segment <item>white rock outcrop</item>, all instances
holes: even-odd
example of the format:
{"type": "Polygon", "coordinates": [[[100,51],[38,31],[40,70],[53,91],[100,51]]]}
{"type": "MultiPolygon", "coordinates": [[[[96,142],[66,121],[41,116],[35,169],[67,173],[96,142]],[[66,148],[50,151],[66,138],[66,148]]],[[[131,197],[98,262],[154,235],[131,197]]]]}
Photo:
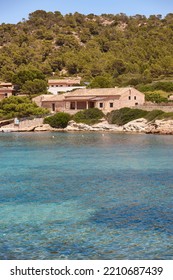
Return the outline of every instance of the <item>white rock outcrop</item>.
{"type": "Polygon", "coordinates": [[[156,120],[153,122],[149,123],[147,129],[146,128],[146,133],[157,134],[173,134],[173,120],[156,120]]]}
{"type": "Polygon", "coordinates": [[[68,131],[123,131],[123,128],[116,125],[110,124],[106,121],[103,121],[97,124],[92,125],[88,125],[83,123],[77,123],[72,120],[72,121],[69,122],[67,127],[63,130],[68,131]]]}
{"type": "Polygon", "coordinates": [[[116,131],[118,132],[123,131],[123,127],[119,126],[118,126],[115,124],[110,124],[106,121],[103,121],[97,124],[93,125],[92,124],[92,128],[96,131],[116,131]]]}
{"type": "Polygon", "coordinates": [[[123,126],[123,131],[130,132],[146,132],[146,131],[148,124],[147,120],[143,118],[140,118],[129,122],[123,126]]]}
{"type": "Polygon", "coordinates": [[[56,130],[49,125],[50,124],[42,124],[42,125],[35,127],[34,131],[40,132],[43,131],[54,131],[56,130]]]}
{"type": "Polygon", "coordinates": [[[25,120],[20,122],[19,126],[14,125],[14,123],[9,123],[11,124],[1,126],[0,128],[0,132],[28,132],[33,131],[37,132],[46,131],[64,131],[68,132],[79,131],[95,131],[126,132],[154,134],[172,134],[173,136],[173,120],[157,120],[149,122],[148,123],[146,119],[142,118],[134,120],[122,126],[118,126],[114,124],[110,124],[105,120],[93,125],[89,125],[82,123],[76,123],[75,121],[71,120],[68,124],[68,126],[64,129],[59,129],[53,128],[48,124],[43,124],[43,119],[39,118],[41,119],[25,120]]]}
{"type": "Polygon", "coordinates": [[[69,120],[68,126],[63,130],[68,131],[89,131],[91,130],[91,126],[88,125],[83,123],[76,123],[75,121],[71,120],[70,122],[69,120]]]}

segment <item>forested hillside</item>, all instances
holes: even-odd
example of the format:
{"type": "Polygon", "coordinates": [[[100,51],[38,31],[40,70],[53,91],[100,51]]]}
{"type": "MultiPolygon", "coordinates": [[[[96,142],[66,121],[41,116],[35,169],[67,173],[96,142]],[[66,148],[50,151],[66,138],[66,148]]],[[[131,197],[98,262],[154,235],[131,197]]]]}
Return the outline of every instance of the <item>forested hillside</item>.
{"type": "Polygon", "coordinates": [[[78,13],[63,15],[59,12],[46,12],[41,9],[29,14],[28,20],[24,19],[17,24],[0,24],[0,80],[12,82],[17,84],[26,91],[29,81],[31,89],[33,80],[42,81],[52,76],[52,72],[54,72],[55,77],[60,75],[81,76],[83,82],[91,82],[91,86],[95,87],[99,86],[108,87],[118,85],[132,85],[147,84],[154,80],[162,80],[173,77],[173,14],[169,14],[164,18],[159,15],[152,15],[148,18],[142,15],[137,15],[129,17],[124,14],[112,15],[114,14],[103,14],[99,16],[93,14],[83,15],[78,13]]]}

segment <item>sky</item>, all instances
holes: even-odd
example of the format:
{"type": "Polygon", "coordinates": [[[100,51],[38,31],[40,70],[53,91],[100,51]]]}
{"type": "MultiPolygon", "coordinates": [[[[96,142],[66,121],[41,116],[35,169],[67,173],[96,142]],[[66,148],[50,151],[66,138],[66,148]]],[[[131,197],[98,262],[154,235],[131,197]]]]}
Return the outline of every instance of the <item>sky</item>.
{"type": "Polygon", "coordinates": [[[98,15],[105,13],[116,14],[120,13],[124,13],[128,15],[134,15],[139,14],[148,16],[155,14],[155,15],[160,14],[164,16],[169,13],[173,13],[173,0],[0,0],[0,23],[17,23],[23,19],[27,19],[29,14],[37,10],[41,10],[50,11],[59,11],[63,14],[78,12],[84,14],[88,14],[92,13],[98,15]]]}

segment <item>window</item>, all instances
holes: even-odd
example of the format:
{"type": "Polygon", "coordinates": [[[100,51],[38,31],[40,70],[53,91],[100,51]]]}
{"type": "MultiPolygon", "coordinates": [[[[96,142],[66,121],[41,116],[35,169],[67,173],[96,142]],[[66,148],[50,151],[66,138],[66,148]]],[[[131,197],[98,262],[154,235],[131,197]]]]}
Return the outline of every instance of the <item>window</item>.
{"type": "Polygon", "coordinates": [[[55,109],[55,103],[52,103],[52,110],[54,113],[55,109]]]}
{"type": "Polygon", "coordinates": [[[6,99],[8,97],[8,93],[5,93],[4,96],[6,99]]]}
{"type": "Polygon", "coordinates": [[[113,102],[110,103],[110,108],[113,108],[113,102]]]}
{"type": "Polygon", "coordinates": [[[135,103],[135,106],[139,105],[137,104],[139,103],[135,103]]]}
{"type": "Polygon", "coordinates": [[[134,100],[136,100],[136,96],[134,96],[134,100]]]}
{"type": "Polygon", "coordinates": [[[131,96],[129,96],[128,99],[131,100],[131,96]]]}
{"type": "Polygon", "coordinates": [[[103,108],[103,103],[101,103],[103,102],[99,103],[99,107],[102,108],[103,108]]]}
{"type": "Polygon", "coordinates": [[[75,110],[75,102],[71,102],[70,104],[70,108],[71,110],[75,110]]]}

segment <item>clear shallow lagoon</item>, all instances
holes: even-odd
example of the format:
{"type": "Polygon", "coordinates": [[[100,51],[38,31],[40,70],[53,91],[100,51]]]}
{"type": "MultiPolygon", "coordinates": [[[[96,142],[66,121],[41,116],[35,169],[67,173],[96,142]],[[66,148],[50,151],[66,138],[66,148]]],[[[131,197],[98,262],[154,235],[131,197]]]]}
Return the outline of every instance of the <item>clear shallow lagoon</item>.
{"type": "Polygon", "coordinates": [[[173,136],[142,135],[101,133],[27,133],[21,134],[5,133],[0,135],[0,259],[101,259],[173,259],[173,136]]]}

